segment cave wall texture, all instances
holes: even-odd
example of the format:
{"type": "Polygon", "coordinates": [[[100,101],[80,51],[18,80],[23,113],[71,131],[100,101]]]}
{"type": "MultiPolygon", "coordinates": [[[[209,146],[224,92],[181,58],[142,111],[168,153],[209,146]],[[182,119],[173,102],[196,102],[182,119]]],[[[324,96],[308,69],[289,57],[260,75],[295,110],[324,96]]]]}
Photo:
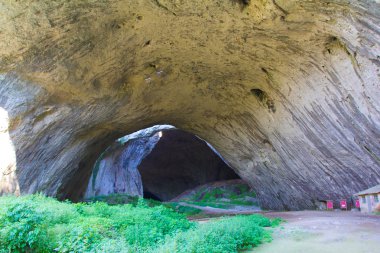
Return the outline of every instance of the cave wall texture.
{"type": "Polygon", "coordinates": [[[89,173],[98,155],[117,138],[145,127],[161,123],[167,123],[199,136],[213,145],[243,179],[251,185],[257,193],[262,207],[273,209],[296,209],[313,207],[316,199],[345,197],[380,182],[380,4],[378,0],[251,0],[249,6],[233,0],[153,0],[13,1],[1,0],[0,5],[0,138],[1,144],[0,191],[18,193],[42,192],[64,198],[64,190],[73,175],[77,173],[89,173]]]}
{"type": "Polygon", "coordinates": [[[89,179],[80,175],[75,175],[72,177],[80,178],[80,182],[84,182],[88,181],[87,189],[80,190],[78,187],[69,188],[74,184],[69,183],[68,187],[65,191],[72,200],[77,200],[81,198],[84,190],[85,192],[84,197],[89,198],[97,196],[103,196],[113,194],[126,194],[132,196],[139,196],[143,197],[143,185],[138,167],[146,156],[150,153],[160,139],[158,133],[151,136],[147,136],[130,140],[125,143],[121,143],[117,141],[104,151],[96,162],[89,179]]]}

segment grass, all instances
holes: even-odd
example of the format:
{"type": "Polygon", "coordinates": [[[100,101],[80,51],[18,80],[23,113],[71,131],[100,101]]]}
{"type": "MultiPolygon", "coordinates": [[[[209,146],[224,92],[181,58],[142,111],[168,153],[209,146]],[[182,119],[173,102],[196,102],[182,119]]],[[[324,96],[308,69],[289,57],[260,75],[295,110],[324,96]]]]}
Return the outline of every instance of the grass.
{"type": "Polygon", "coordinates": [[[142,202],[149,207],[153,207],[162,205],[173,210],[173,211],[183,214],[187,216],[192,216],[200,213],[201,210],[191,207],[182,206],[175,202],[162,202],[151,199],[142,199],[135,196],[130,196],[126,194],[111,194],[106,196],[99,196],[86,199],[86,202],[91,203],[100,202],[104,202],[110,205],[116,205],[129,204],[133,206],[137,206],[138,204],[142,202]]]}
{"type": "Polygon", "coordinates": [[[267,226],[271,225],[269,220],[257,215],[253,215],[251,216],[237,216],[230,218],[225,218],[212,222],[199,225],[196,229],[191,229],[183,233],[179,233],[159,247],[158,252],[168,252],[188,253],[197,252],[201,253],[216,252],[237,252],[242,250],[249,249],[260,244],[264,241],[270,241],[271,239],[270,234],[261,227],[262,225],[267,226]],[[261,222],[264,220],[269,222],[261,222]]]}
{"type": "Polygon", "coordinates": [[[192,217],[197,215],[201,213],[202,211],[199,209],[191,207],[185,206],[183,206],[176,202],[165,202],[167,203],[162,203],[165,207],[170,208],[175,211],[179,213],[181,213],[187,216],[188,217],[192,217]]]}
{"type": "Polygon", "coordinates": [[[89,198],[84,201],[89,202],[105,202],[111,205],[130,204],[131,204],[134,206],[136,206],[138,202],[139,198],[136,196],[132,196],[125,194],[111,194],[102,196],[104,195],[89,198]]]}
{"type": "MultiPolygon", "coordinates": [[[[190,194],[179,201],[199,206],[208,206],[216,208],[231,209],[237,206],[258,206],[258,203],[254,199],[256,195],[249,187],[249,186],[243,183],[237,183],[215,187],[217,186],[210,186],[206,185],[201,187],[191,194],[190,194]]],[[[135,207],[139,199],[140,198],[127,195],[128,194],[112,194],[105,196],[98,196],[85,200],[88,202],[102,201],[112,205],[123,204],[131,204],[135,207]]],[[[148,206],[153,207],[159,205],[163,205],[174,210],[175,211],[190,216],[198,215],[202,211],[192,207],[187,207],[179,205],[178,202],[169,202],[161,203],[161,202],[149,199],[143,199],[148,206]]]]}
{"type": "MultiPolygon", "coordinates": [[[[51,252],[149,252],[234,252],[254,246],[270,239],[270,233],[262,227],[275,225],[277,221],[272,221],[260,215],[240,216],[225,218],[203,224],[199,224],[188,220],[184,214],[175,211],[176,207],[169,207],[150,201],[139,199],[133,204],[115,205],[100,202],[75,204],[68,202],[60,202],[54,199],[38,195],[30,195],[21,197],[0,197],[0,252],[34,252],[38,253],[51,252]]],[[[188,212],[195,211],[187,209],[182,212],[188,212]]]]}
{"type": "Polygon", "coordinates": [[[249,186],[243,183],[239,183],[237,184],[233,184],[216,187],[207,185],[203,187],[201,187],[191,194],[181,199],[180,202],[184,202],[200,206],[207,206],[226,209],[232,208],[235,206],[259,206],[255,199],[256,195],[249,187],[249,186]]]}

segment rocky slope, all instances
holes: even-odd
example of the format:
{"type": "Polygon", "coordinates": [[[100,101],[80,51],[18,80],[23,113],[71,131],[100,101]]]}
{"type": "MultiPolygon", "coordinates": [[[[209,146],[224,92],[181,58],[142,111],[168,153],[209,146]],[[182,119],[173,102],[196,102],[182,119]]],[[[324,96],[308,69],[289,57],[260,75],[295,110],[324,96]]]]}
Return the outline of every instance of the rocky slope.
{"type": "MultiPolygon", "coordinates": [[[[249,6],[237,0],[200,0],[94,1],[33,1],[0,1],[0,109],[6,117],[1,117],[1,147],[0,188],[2,192],[30,193],[40,191],[63,198],[73,175],[91,173],[91,168],[99,154],[117,138],[142,128],[160,123],[168,123],[199,136],[213,145],[243,179],[253,186],[264,208],[283,209],[313,208],[314,200],[322,198],[342,198],[380,182],[380,24],[380,8],[378,0],[327,0],[317,1],[295,0],[251,0],[249,6]]],[[[79,181],[69,187],[78,187],[87,183],[79,181]]]]}

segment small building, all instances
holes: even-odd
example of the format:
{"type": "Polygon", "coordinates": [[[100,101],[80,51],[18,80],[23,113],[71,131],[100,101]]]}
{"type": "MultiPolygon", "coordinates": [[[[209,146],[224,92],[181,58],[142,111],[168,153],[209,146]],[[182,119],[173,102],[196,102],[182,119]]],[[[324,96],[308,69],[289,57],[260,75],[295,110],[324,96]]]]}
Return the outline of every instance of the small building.
{"type": "Polygon", "coordinates": [[[359,199],[360,203],[360,208],[361,212],[365,213],[369,213],[380,212],[380,200],[379,202],[380,196],[380,184],[378,185],[373,187],[355,194],[359,199]]]}

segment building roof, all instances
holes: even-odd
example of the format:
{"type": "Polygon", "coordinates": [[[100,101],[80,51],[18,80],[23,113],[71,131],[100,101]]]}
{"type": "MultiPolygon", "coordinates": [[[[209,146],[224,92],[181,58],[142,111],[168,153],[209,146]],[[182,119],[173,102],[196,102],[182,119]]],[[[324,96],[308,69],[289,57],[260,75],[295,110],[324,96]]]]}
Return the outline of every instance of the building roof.
{"type": "Polygon", "coordinates": [[[380,193],[380,184],[378,185],[368,189],[355,194],[353,195],[364,195],[369,194],[380,193]]]}

